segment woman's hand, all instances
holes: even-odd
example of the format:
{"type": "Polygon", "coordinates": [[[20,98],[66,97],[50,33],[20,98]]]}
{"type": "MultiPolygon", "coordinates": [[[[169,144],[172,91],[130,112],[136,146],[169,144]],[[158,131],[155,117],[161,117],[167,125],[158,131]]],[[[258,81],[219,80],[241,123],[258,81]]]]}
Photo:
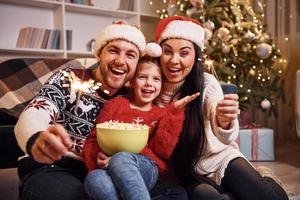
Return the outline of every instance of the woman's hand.
{"type": "Polygon", "coordinates": [[[106,169],[108,167],[108,163],[111,157],[107,156],[107,155],[100,151],[98,154],[97,160],[97,164],[99,168],[104,169],[106,169]]]}
{"type": "Polygon", "coordinates": [[[219,125],[224,129],[228,129],[230,126],[231,121],[237,119],[239,109],[239,105],[238,100],[239,98],[237,94],[226,94],[225,96],[224,94],[224,99],[218,102],[216,109],[216,114],[219,125]]]}
{"type": "Polygon", "coordinates": [[[54,161],[59,160],[68,152],[68,149],[72,147],[72,141],[69,135],[66,131],[62,125],[57,124],[52,126],[51,126],[46,130],[41,132],[38,137],[35,141],[32,147],[31,152],[32,155],[34,159],[38,162],[50,164],[52,164],[54,161]]]}
{"type": "Polygon", "coordinates": [[[185,107],[185,106],[196,98],[200,95],[200,92],[198,92],[192,95],[185,96],[185,97],[174,102],[174,106],[177,108],[181,108],[180,109],[185,107]]]}

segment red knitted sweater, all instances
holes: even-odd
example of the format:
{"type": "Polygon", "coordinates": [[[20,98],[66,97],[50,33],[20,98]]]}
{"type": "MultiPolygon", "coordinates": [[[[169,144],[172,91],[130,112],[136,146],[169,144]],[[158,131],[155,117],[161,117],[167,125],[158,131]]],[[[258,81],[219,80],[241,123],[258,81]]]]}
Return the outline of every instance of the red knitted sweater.
{"type": "MultiPolygon", "coordinates": [[[[154,160],[159,170],[160,174],[164,174],[167,169],[167,163],[178,141],[181,131],[184,118],[184,110],[175,108],[173,104],[166,108],[162,108],[152,105],[152,109],[148,111],[142,111],[130,108],[129,101],[127,98],[121,97],[116,97],[105,104],[97,118],[96,124],[111,120],[117,120],[120,122],[136,123],[145,124],[150,127],[148,143],[141,153],[141,154],[149,157],[154,160]]],[[[96,161],[98,153],[101,149],[98,145],[96,137],[96,129],[94,128],[86,140],[83,150],[83,156],[87,169],[90,171],[97,168],[97,164],[96,161]]]]}

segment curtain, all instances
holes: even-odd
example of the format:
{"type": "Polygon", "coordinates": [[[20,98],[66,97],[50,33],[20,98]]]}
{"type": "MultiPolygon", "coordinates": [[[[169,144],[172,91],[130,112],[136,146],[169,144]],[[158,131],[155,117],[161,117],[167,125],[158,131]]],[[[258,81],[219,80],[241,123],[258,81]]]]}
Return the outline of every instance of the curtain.
{"type": "Polygon", "coordinates": [[[294,139],[298,138],[296,132],[295,107],[296,72],[300,67],[300,2],[297,0],[254,0],[254,7],[259,8],[259,4],[263,4],[263,7],[265,15],[265,22],[269,32],[274,40],[274,42],[281,51],[282,57],[287,62],[284,63],[285,69],[283,75],[285,82],[285,90],[286,100],[284,104],[280,101],[277,102],[278,116],[277,118],[271,118],[265,113],[258,113],[257,116],[264,124],[263,125],[275,129],[275,137],[281,139],[294,139]]]}

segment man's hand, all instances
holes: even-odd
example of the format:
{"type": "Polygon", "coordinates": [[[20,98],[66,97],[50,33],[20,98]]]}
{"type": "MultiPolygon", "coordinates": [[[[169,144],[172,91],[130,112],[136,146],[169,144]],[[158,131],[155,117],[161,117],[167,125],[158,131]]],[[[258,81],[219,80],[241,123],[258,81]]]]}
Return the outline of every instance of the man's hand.
{"type": "Polygon", "coordinates": [[[238,115],[239,108],[238,99],[239,98],[237,94],[226,94],[225,96],[224,94],[224,99],[218,102],[216,109],[216,113],[219,125],[224,129],[228,129],[230,125],[231,121],[232,121],[235,119],[237,119],[238,115]]]}
{"type": "Polygon", "coordinates": [[[42,163],[52,164],[54,161],[59,160],[67,153],[69,148],[71,148],[72,144],[72,141],[69,135],[66,131],[63,126],[57,124],[57,125],[50,126],[47,130],[41,132],[38,137],[34,143],[32,147],[31,152],[35,160],[42,163]]]}
{"type": "Polygon", "coordinates": [[[98,154],[97,160],[97,164],[99,168],[104,169],[106,169],[108,167],[108,163],[111,157],[108,157],[107,155],[100,151],[98,154]]]}
{"type": "Polygon", "coordinates": [[[192,95],[185,96],[185,97],[174,102],[174,104],[176,108],[180,108],[180,109],[185,107],[185,106],[196,98],[200,95],[200,92],[198,92],[192,95]]]}

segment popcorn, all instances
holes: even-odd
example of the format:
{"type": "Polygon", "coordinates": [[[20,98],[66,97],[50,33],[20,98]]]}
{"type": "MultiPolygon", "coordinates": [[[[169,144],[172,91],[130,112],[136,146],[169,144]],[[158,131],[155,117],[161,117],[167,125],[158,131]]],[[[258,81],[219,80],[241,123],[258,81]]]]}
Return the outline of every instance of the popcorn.
{"type": "Polygon", "coordinates": [[[147,125],[135,123],[128,123],[120,122],[112,120],[106,122],[97,124],[96,127],[99,128],[111,129],[120,130],[142,130],[150,128],[147,125]]]}

